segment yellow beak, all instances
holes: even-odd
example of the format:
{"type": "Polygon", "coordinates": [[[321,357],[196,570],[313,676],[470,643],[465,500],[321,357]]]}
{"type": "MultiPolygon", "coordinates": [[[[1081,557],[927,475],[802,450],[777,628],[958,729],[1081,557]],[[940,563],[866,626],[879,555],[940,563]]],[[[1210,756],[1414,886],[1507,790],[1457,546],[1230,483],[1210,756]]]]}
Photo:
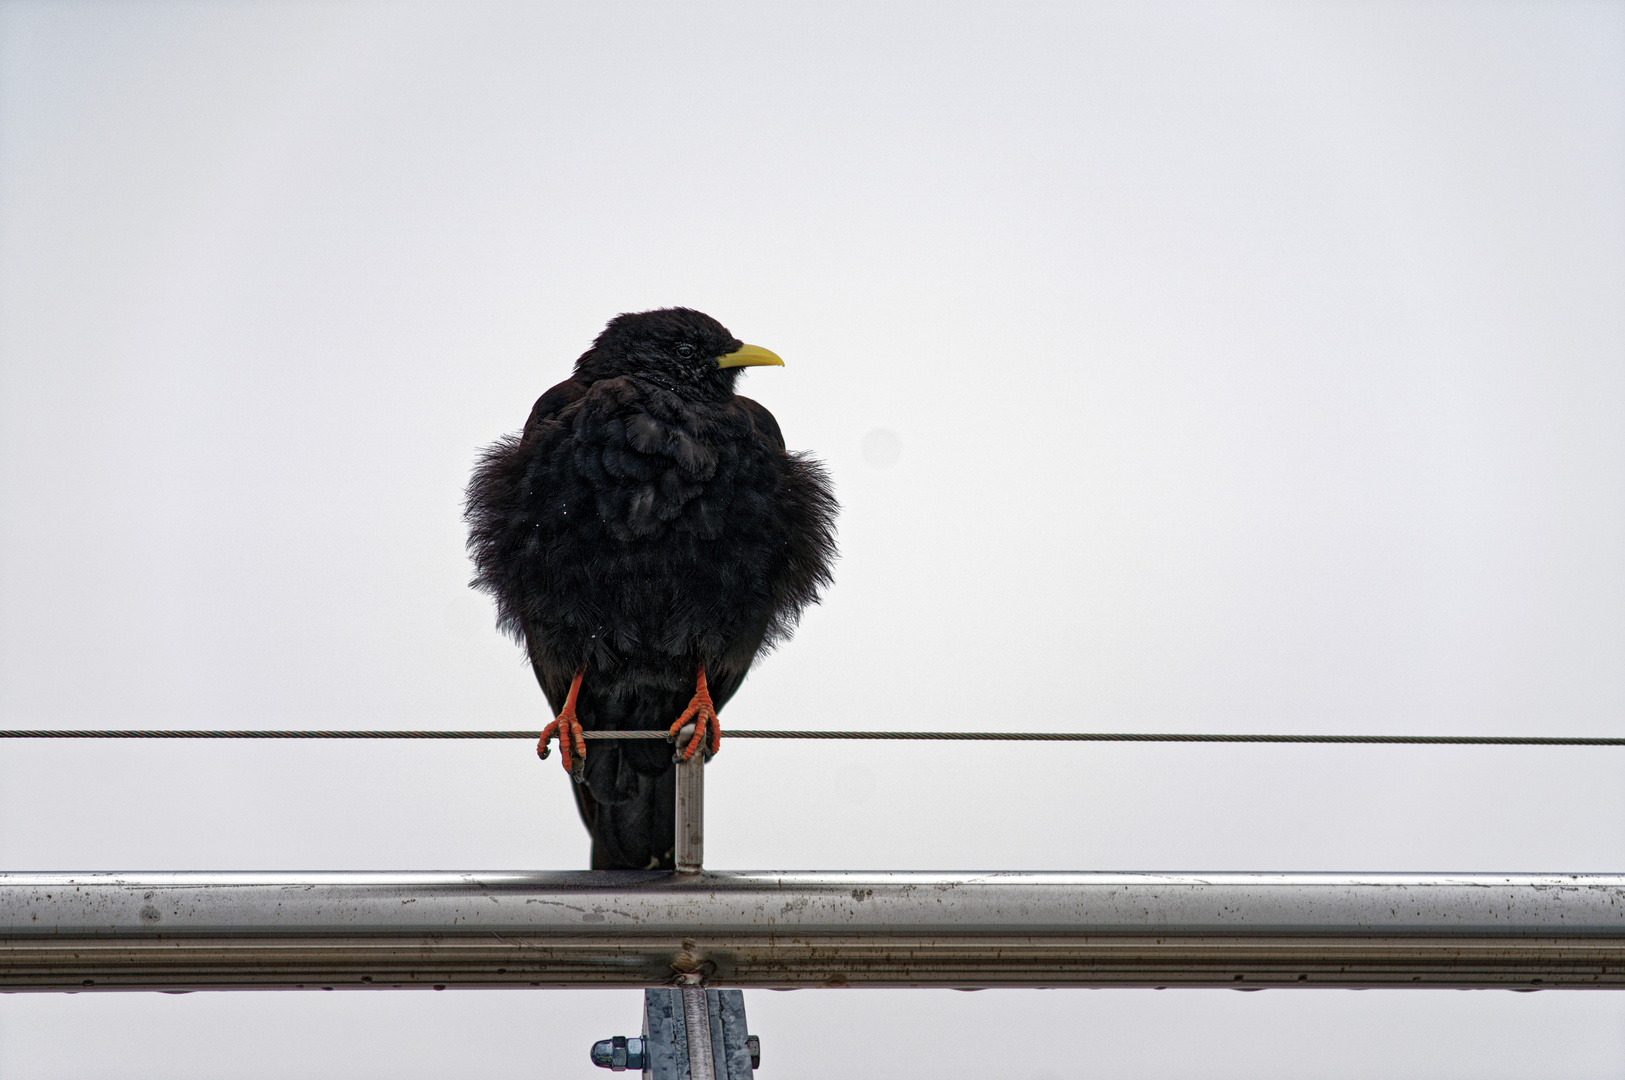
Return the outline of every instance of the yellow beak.
{"type": "Polygon", "coordinates": [[[716,360],[720,369],[751,366],[784,366],[781,358],[770,350],[752,345],[744,345],[740,349],[720,357],[716,360]]]}

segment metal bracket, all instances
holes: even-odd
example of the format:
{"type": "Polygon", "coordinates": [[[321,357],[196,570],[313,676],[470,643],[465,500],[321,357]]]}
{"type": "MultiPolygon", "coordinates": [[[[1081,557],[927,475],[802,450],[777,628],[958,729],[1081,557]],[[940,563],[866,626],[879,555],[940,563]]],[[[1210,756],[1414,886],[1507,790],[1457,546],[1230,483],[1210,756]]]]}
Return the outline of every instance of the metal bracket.
{"type": "Polygon", "coordinates": [[[645,1080],[751,1080],[760,1060],[759,1039],[748,1034],[742,991],[693,987],[647,989],[645,993],[643,1037],[637,1038],[616,1037],[595,1043],[590,1054],[593,1064],[619,1072],[641,1067],[645,1080]]]}

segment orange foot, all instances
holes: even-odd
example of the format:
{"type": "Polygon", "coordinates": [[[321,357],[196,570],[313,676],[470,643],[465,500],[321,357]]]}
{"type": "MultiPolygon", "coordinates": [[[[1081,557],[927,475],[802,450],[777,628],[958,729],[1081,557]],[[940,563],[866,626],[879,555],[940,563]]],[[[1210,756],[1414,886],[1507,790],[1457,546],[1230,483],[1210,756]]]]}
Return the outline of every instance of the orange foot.
{"type": "Polygon", "coordinates": [[[677,753],[673,761],[686,762],[705,744],[709,734],[709,748],[704,752],[707,760],[718,751],[722,734],[718,716],[708,691],[704,667],[702,663],[698,669],[695,695],[683,713],[672,725],[668,733],[668,738],[675,742],[682,727],[692,720],[694,724],[694,733],[686,747],[677,753]]]}
{"type": "Polygon", "coordinates": [[[537,747],[538,757],[545,760],[550,752],[549,744],[554,736],[558,736],[563,765],[578,783],[584,779],[584,762],[586,750],[583,730],[576,717],[576,704],[584,671],[578,671],[573,678],[564,706],[557,718],[542,731],[537,747]]]}

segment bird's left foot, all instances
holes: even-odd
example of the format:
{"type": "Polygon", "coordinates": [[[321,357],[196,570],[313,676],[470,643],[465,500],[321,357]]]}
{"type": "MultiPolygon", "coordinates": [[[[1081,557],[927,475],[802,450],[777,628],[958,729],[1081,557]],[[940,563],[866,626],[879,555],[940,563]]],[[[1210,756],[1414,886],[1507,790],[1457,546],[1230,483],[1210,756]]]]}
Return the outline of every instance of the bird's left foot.
{"type": "Polygon", "coordinates": [[[683,714],[672,724],[667,737],[675,743],[681,729],[692,720],[694,727],[694,732],[687,745],[676,754],[674,761],[685,762],[691,759],[695,753],[705,747],[704,755],[707,760],[718,751],[722,734],[719,719],[708,691],[703,663],[698,669],[696,684],[696,692],[683,714]]]}

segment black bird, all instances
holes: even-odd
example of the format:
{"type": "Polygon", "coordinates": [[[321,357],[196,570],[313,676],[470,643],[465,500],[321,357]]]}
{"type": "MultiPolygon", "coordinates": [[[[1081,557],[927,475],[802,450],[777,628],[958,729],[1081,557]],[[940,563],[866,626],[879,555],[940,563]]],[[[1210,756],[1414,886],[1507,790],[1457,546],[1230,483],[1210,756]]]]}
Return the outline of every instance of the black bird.
{"type": "Polygon", "coordinates": [[[467,491],[468,544],[477,572],[472,584],[495,597],[499,626],[525,646],[539,683],[557,717],[543,734],[537,752],[545,758],[555,732],[589,833],[594,870],[672,868],[674,843],[672,749],[662,741],[597,741],[589,758],[581,730],[697,728],[678,756],[716,752],[721,737],[716,712],[733,696],[756,656],[789,636],[803,611],[832,580],[836,502],[824,467],[802,454],[789,454],[770,411],[733,391],[742,367],[783,364],[766,349],[743,344],[713,318],[687,308],[617,315],[576,363],[573,376],[541,395],[520,434],[503,438],[482,453],[467,491]]]}

